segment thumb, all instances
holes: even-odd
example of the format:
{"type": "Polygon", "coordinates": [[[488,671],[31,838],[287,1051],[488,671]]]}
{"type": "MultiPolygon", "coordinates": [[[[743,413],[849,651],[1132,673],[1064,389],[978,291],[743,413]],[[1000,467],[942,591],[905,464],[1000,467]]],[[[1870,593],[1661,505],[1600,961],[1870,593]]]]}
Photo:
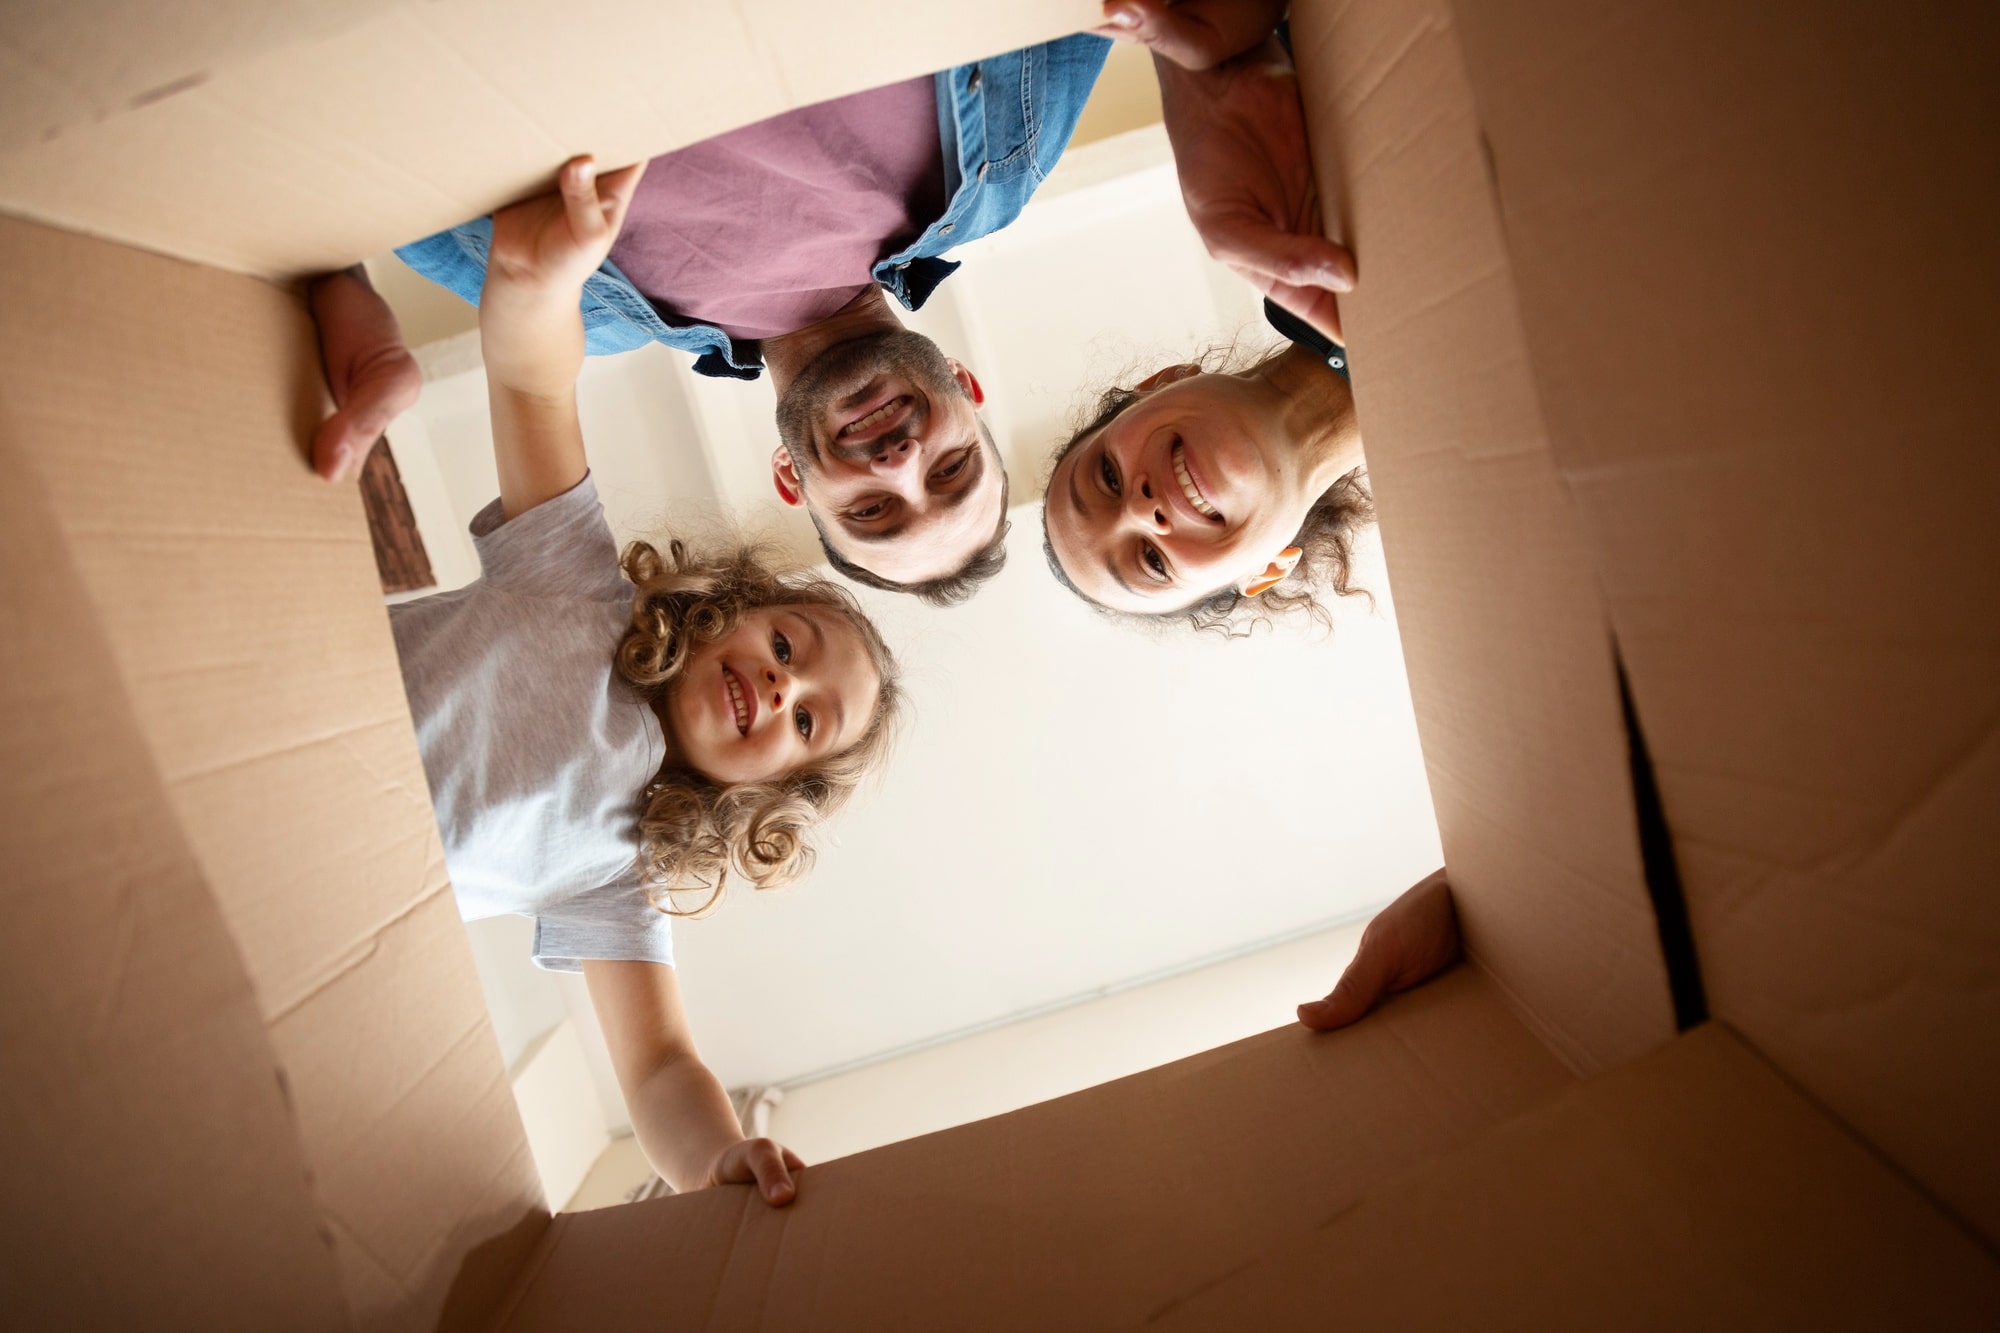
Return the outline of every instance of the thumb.
{"type": "Polygon", "coordinates": [[[1270,32],[1269,22],[1255,12],[1257,6],[1169,3],[1159,0],[1104,0],[1103,25],[1094,30],[1100,35],[1142,44],[1158,56],[1192,71],[1206,70],[1251,47],[1270,32]]]}
{"type": "Polygon", "coordinates": [[[1330,1031],[1355,1023],[1370,1010],[1388,987],[1392,976],[1383,955],[1368,948],[1368,941],[1365,936],[1361,948],[1332,990],[1325,998],[1299,1005],[1297,1011],[1300,1021],[1309,1028],[1320,1031],[1330,1031]]]}
{"type": "Polygon", "coordinates": [[[748,1164],[759,1192],[767,1203],[773,1206],[782,1206],[794,1200],[797,1191],[787,1151],[768,1138],[751,1140],[747,1152],[748,1164]]]}
{"type": "Polygon", "coordinates": [[[559,173],[559,188],[568,222],[575,237],[582,242],[592,240],[606,229],[607,221],[599,203],[595,162],[589,155],[580,155],[565,162],[559,173]]]}

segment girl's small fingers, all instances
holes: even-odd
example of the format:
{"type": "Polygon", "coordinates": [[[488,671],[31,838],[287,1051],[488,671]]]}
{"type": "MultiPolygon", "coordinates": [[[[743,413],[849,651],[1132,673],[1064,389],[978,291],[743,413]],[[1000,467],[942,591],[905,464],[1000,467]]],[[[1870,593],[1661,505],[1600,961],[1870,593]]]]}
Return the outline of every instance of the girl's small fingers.
{"type": "Polygon", "coordinates": [[[801,1171],[805,1169],[806,1165],[798,1155],[788,1148],[782,1148],[781,1151],[785,1162],[793,1171],[801,1171]]]}

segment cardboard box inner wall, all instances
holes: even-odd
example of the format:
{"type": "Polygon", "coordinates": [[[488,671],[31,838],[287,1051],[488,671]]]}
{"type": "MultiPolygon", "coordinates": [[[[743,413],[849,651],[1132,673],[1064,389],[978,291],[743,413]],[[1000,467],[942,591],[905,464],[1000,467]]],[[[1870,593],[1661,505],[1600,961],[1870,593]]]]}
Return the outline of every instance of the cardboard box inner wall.
{"type": "MultiPolygon", "coordinates": [[[[1980,425],[1997,358],[1977,298],[1993,288],[1991,199],[1993,19],[1967,11],[1893,26],[1857,7],[1623,11],[1391,0],[1295,6],[1294,32],[1329,222],[1356,246],[1364,282],[1344,307],[1425,752],[1473,963],[1334,1039],[1288,1030],[1040,1107],[818,1168],[796,1208],[768,1213],[735,1188],[548,1222],[448,895],[356,499],[307,475],[301,442],[322,408],[310,326],[286,289],[14,220],[0,224],[0,522],[5,522],[9,917],[35,952],[7,980],[9,1198],[32,1201],[35,1237],[0,1260],[0,1298],[69,1326],[508,1327],[794,1327],[1202,1324],[1397,1320],[1372,1301],[1401,1281],[1424,1294],[1415,1320],[1675,1326],[1723,1309],[1837,1327],[1903,1308],[1936,1325],[1995,1323],[1997,903],[1976,842],[1995,801],[1994,470],[1980,425]],[[1645,859],[1618,665],[1656,766],[1679,887],[1645,859]],[[1670,980],[1692,964],[1718,1023],[1678,1038],[1670,980]],[[1664,953],[1652,894],[1682,897],[1695,928],[1691,958],[1664,953]],[[1851,289],[1867,268],[1879,306],[1859,322],[1851,289]]],[[[0,209],[215,265],[278,274],[342,264],[514,197],[575,149],[637,157],[775,110],[1055,35],[1093,17],[1090,4],[928,11],[787,5],[723,19],[690,7],[520,2],[497,14],[459,2],[314,11],[211,4],[156,43],[133,7],[7,13],[0,40],[20,78],[0,103],[0,209]],[[623,25],[661,60],[606,67],[591,36],[623,25]]]]}

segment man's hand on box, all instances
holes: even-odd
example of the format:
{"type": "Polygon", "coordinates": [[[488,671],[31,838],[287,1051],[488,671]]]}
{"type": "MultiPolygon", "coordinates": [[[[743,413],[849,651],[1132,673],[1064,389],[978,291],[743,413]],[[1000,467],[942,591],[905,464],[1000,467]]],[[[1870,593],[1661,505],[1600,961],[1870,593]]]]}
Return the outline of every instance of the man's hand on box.
{"type": "Polygon", "coordinates": [[[337,482],[357,475],[365,458],[393,419],[416,404],[423,383],[420,368],[405,344],[392,311],[372,287],[359,266],[315,279],[308,290],[308,303],[318,328],[323,364],[336,409],[317,429],[312,446],[312,466],[325,480],[337,482]]]}
{"type": "Polygon", "coordinates": [[[745,1138],[725,1147],[717,1157],[703,1183],[704,1187],[734,1183],[754,1183],[761,1198],[770,1206],[781,1207],[791,1203],[797,1196],[797,1174],[805,1170],[805,1164],[795,1153],[768,1138],[745,1138]]]}
{"type": "Polygon", "coordinates": [[[605,260],[623,223],[626,210],[646,166],[643,162],[599,177],[593,159],[583,154],[564,163],[558,178],[558,190],[503,209],[494,215],[488,277],[489,285],[497,280],[523,290],[546,294],[580,292],[585,281],[605,260]]]}
{"type": "Polygon", "coordinates": [[[1157,55],[1190,70],[1204,70],[1255,47],[1269,37],[1287,10],[1285,0],[1156,0],[1104,0],[1102,25],[1092,30],[1100,35],[1144,45],[1157,55]]]}
{"type": "Polygon", "coordinates": [[[1185,205],[1210,254],[1245,278],[1266,295],[1335,340],[1342,340],[1336,294],[1352,289],[1357,271],[1351,253],[1322,234],[1319,207],[1295,71],[1276,40],[1266,40],[1253,50],[1206,71],[1191,71],[1156,57],[1165,126],[1172,144],[1185,205]]]}
{"type": "Polygon", "coordinates": [[[1382,997],[1416,986],[1452,965],[1460,957],[1460,941],[1455,910],[1442,868],[1414,886],[1377,914],[1365,930],[1356,955],[1327,997],[1297,1006],[1300,1022],[1324,1032],[1351,1024],[1369,1012],[1382,997]]]}

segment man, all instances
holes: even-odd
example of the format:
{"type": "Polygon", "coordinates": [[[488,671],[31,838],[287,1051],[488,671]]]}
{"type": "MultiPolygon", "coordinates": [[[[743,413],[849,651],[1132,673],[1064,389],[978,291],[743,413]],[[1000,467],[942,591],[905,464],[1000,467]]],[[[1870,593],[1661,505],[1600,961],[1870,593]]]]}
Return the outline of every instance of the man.
{"type": "MultiPolygon", "coordinates": [[[[658,341],[694,354],[701,374],[755,379],[768,367],[778,402],[773,484],[782,501],[808,509],[831,564],[852,579],[948,606],[965,599],[1003,564],[1008,484],[1000,455],[977,410],[985,397],[974,372],[903,326],[887,295],[915,310],[957,266],[943,252],[1011,223],[1062,152],[1102,64],[1107,43],[1088,33],[786,114],[653,160],[611,258],[586,286],[583,308],[591,353],[611,353],[658,341]]],[[[1246,76],[1233,67],[1184,72],[1175,60],[1210,66],[1265,39],[1282,8],[1261,0],[1200,0],[1168,9],[1107,6],[1107,28],[1172,56],[1157,63],[1190,211],[1212,251],[1304,315],[1331,324],[1331,290],[1344,290],[1353,273],[1344,251],[1311,233],[1311,183],[1295,86],[1263,76],[1266,57],[1246,76]]],[[[386,308],[354,270],[319,281],[311,295],[338,410],[315,440],[315,466],[331,477],[352,470],[391,416],[415,400],[418,377],[386,308]]],[[[482,218],[398,251],[418,271],[476,302],[482,281],[491,222],[482,218]]]]}

